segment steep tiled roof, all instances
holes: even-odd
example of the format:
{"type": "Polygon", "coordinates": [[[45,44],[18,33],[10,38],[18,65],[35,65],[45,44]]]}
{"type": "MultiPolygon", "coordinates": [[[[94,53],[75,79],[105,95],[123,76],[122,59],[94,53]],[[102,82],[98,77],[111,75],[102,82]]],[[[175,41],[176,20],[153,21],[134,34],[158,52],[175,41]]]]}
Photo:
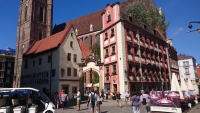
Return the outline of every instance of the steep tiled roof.
{"type": "Polygon", "coordinates": [[[91,51],[88,45],[84,42],[80,42],[80,46],[82,53],[82,58],[85,58],[91,54],[91,51]]]}
{"type": "Polygon", "coordinates": [[[94,27],[93,31],[101,30],[102,24],[102,19],[101,14],[103,11],[104,10],[100,10],[95,12],[81,17],[70,21],[68,22],[57,25],[54,26],[52,33],[54,34],[59,32],[67,28],[71,25],[75,26],[74,27],[74,29],[78,29],[79,30],[79,34],[77,35],[85,34],[90,32],[90,25],[92,24],[94,27]]]}
{"type": "Polygon", "coordinates": [[[193,58],[195,57],[183,54],[179,54],[181,55],[177,55],[177,56],[179,60],[184,59],[188,59],[193,58]]]}
{"type": "Polygon", "coordinates": [[[48,50],[53,49],[59,46],[63,41],[68,33],[72,27],[72,25],[70,26],[66,29],[60,32],[48,37],[43,39],[36,42],[28,48],[26,52],[25,51],[24,55],[35,54],[43,52],[48,50]]]}

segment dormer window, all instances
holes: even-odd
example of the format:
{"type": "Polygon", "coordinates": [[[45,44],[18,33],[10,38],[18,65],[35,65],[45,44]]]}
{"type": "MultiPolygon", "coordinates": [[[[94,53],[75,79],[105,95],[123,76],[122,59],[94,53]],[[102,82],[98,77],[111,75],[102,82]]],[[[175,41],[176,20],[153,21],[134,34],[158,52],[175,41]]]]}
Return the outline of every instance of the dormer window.
{"type": "Polygon", "coordinates": [[[75,31],[76,36],[77,34],[78,36],[79,31],[77,28],[75,31]]]}
{"type": "Polygon", "coordinates": [[[114,36],[114,28],[112,28],[111,31],[111,37],[114,36]]]}
{"type": "Polygon", "coordinates": [[[109,12],[108,10],[107,15],[107,22],[110,22],[111,20],[110,10],[109,12]]]}
{"type": "Polygon", "coordinates": [[[92,32],[94,28],[94,25],[91,24],[90,27],[90,32],[92,32]]]}

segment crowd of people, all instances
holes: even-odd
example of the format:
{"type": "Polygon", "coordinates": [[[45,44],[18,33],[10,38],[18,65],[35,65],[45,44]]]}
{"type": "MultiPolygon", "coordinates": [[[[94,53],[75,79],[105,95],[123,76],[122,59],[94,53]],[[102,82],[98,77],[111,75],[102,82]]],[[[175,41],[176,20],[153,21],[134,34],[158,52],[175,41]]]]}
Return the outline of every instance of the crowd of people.
{"type": "MultiPolygon", "coordinates": [[[[124,96],[124,100],[127,106],[132,106],[133,109],[133,113],[140,113],[140,109],[144,109],[145,111],[145,113],[150,113],[150,98],[149,94],[145,94],[144,90],[141,90],[141,92],[134,92],[134,91],[130,93],[129,91],[126,92],[124,96]]],[[[91,89],[89,93],[88,91],[87,107],[90,107],[91,113],[96,113],[100,113],[101,109],[101,105],[104,100],[104,98],[108,95],[104,93],[104,90],[98,91],[94,91],[94,89],[91,89]],[[96,109],[96,112],[95,111],[96,109]]],[[[57,110],[60,107],[62,107],[63,111],[66,107],[66,102],[69,101],[69,98],[67,94],[66,95],[64,88],[60,93],[56,92],[51,95],[47,89],[47,92],[45,94],[49,97],[54,104],[55,104],[57,110]]],[[[110,99],[112,100],[116,100],[117,102],[117,106],[122,107],[121,102],[121,95],[119,91],[116,94],[112,92],[110,94],[110,99]]],[[[81,103],[81,94],[78,88],[77,90],[77,94],[72,98],[76,99],[77,103],[77,111],[80,111],[81,103]]]]}

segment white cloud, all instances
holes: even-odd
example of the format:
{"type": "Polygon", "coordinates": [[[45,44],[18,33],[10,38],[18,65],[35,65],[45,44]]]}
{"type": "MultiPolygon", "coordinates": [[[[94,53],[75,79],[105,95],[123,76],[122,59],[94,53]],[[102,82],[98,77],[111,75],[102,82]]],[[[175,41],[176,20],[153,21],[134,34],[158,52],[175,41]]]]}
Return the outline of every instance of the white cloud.
{"type": "Polygon", "coordinates": [[[180,34],[179,33],[179,32],[184,30],[184,28],[180,27],[176,30],[175,29],[174,35],[180,34]]]}

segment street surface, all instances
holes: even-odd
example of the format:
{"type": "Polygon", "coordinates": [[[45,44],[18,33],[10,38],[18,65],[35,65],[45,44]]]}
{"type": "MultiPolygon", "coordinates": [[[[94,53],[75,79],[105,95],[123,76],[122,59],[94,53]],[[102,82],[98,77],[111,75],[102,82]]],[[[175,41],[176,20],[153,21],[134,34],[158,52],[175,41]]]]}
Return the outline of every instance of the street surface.
{"type": "MultiPolygon", "coordinates": [[[[117,106],[117,104],[116,100],[104,100],[103,104],[101,106],[101,113],[133,113],[132,109],[133,108],[129,106],[125,104],[125,103],[124,99],[121,100],[122,106],[121,108],[117,106]]],[[[87,101],[82,101],[81,104],[81,109],[80,111],[76,111],[76,101],[72,100],[74,101],[69,101],[67,104],[67,108],[64,110],[60,108],[61,109],[56,109],[56,113],[90,113],[90,109],[91,108],[87,107],[87,101]]],[[[200,104],[197,105],[190,110],[182,113],[200,113],[200,104]]],[[[144,111],[142,108],[140,113],[144,113],[144,111]]],[[[152,112],[155,113],[160,113],[158,112],[152,112]]]]}

